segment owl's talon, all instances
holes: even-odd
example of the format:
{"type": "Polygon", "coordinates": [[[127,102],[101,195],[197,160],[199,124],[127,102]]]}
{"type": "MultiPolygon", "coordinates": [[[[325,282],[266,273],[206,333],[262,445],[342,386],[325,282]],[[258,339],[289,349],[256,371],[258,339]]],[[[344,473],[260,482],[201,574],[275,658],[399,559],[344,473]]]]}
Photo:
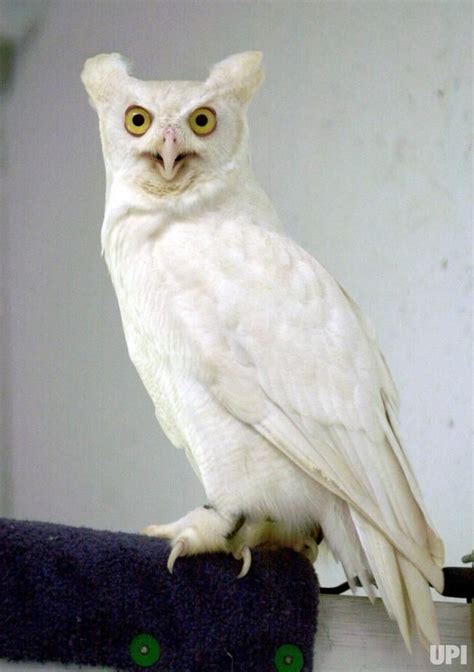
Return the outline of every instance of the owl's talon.
{"type": "Polygon", "coordinates": [[[174,545],[172,549],[168,558],[167,564],[167,568],[170,574],[174,573],[173,572],[174,565],[177,559],[182,556],[186,555],[186,544],[184,540],[178,539],[174,545]]]}
{"type": "Polygon", "coordinates": [[[239,579],[243,578],[247,575],[251,565],[252,559],[251,551],[248,546],[244,546],[239,552],[234,553],[234,557],[239,560],[241,559],[243,562],[241,570],[237,577],[239,579]]]}
{"type": "Polygon", "coordinates": [[[311,563],[315,563],[317,559],[319,550],[318,545],[316,541],[313,537],[307,537],[304,542],[305,548],[303,552],[311,563]]]}

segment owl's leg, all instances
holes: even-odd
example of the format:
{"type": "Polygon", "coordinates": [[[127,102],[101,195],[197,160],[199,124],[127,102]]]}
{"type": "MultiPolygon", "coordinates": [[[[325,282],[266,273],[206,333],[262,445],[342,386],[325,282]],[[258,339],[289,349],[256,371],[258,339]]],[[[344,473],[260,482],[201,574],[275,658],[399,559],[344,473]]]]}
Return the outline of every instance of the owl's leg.
{"type": "MultiPolygon", "coordinates": [[[[207,505],[190,512],[174,523],[163,525],[151,525],[141,531],[144,535],[169,539],[172,547],[167,564],[168,570],[172,573],[176,560],[181,557],[203,553],[221,552],[230,553],[232,540],[246,520],[241,516],[237,519],[224,516],[211,506],[207,505]]],[[[248,554],[242,557],[245,566],[248,554]]]]}

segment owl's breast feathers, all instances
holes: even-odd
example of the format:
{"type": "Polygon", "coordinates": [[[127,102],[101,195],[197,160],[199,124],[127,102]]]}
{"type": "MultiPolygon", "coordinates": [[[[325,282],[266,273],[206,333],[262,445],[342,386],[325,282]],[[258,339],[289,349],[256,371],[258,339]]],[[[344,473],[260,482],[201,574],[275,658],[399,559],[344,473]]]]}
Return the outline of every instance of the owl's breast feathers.
{"type": "Polygon", "coordinates": [[[109,241],[106,257],[118,297],[129,352],[156,406],[166,403],[159,391],[161,379],[172,369],[174,375],[191,375],[206,382],[226,404],[238,400],[241,414],[246,406],[256,422],[267,412],[267,386],[280,390],[278,400],[289,413],[296,413],[304,424],[308,417],[325,425],[340,423],[354,431],[363,431],[376,442],[383,434],[385,411],[382,393],[395,413],[398,405],[397,391],[370,328],[357,307],[322,266],[291,240],[277,232],[258,227],[241,216],[237,221],[217,221],[211,217],[191,222],[176,222],[160,228],[152,235],[145,235],[132,217],[122,217],[109,241]]]}

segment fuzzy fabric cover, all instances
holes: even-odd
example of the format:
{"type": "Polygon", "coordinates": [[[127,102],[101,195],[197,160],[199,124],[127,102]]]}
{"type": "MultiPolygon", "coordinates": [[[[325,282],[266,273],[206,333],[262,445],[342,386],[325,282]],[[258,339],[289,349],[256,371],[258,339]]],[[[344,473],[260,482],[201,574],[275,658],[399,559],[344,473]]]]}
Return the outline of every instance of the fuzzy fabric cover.
{"type": "Polygon", "coordinates": [[[254,551],[251,570],[244,579],[236,579],[241,565],[229,555],[217,554],[178,559],[172,576],[165,568],[170,546],[166,542],[134,534],[116,533],[44,523],[0,519],[0,656],[11,660],[56,661],[132,671],[146,669],[168,672],[306,672],[312,671],[313,645],[316,628],[319,587],[313,569],[304,557],[292,551],[254,551]]]}

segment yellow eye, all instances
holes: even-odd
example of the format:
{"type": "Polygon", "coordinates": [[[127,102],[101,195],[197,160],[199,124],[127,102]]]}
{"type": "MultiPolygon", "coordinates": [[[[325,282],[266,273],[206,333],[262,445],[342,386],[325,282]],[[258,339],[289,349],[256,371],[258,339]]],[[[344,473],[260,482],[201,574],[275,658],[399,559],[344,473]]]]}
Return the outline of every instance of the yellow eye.
{"type": "Polygon", "coordinates": [[[217,124],[217,120],[216,113],[210,108],[203,107],[195,110],[189,117],[189,124],[194,133],[201,136],[208,135],[213,132],[217,124]]]}
{"type": "Polygon", "coordinates": [[[145,109],[138,106],[131,106],[126,110],[124,122],[126,130],[131,134],[136,136],[140,136],[146,133],[152,122],[152,115],[145,109]]]}

